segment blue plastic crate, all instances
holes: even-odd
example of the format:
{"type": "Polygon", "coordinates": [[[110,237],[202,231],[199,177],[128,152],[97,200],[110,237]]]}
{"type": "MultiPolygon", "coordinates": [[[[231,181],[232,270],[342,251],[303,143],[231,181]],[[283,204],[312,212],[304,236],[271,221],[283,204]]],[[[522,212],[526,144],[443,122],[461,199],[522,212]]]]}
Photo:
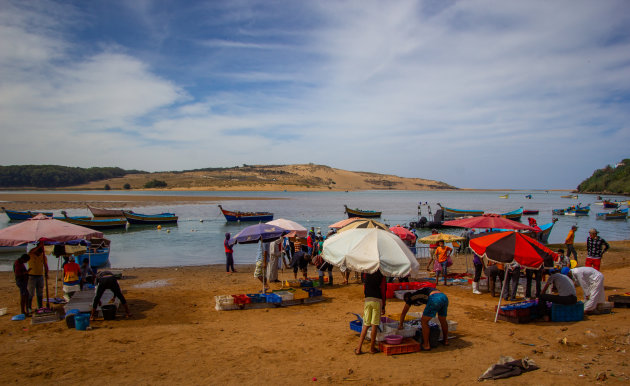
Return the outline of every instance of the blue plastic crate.
{"type": "Polygon", "coordinates": [[[564,322],[579,321],[583,320],[584,312],[584,305],[582,301],[578,301],[575,305],[563,305],[554,303],[551,308],[551,320],[554,322],[564,322]]]}
{"type": "Polygon", "coordinates": [[[301,289],[309,293],[309,297],[323,296],[322,295],[322,290],[317,288],[313,288],[307,287],[309,288],[303,288],[301,289]]]}
{"type": "Polygon", "coordinates": [[[313,287],[313,282],[310,280],[300,280],[300,287],[313,287]]]}
{"type": "Polygon", "coordinates": [[[266,302],[266,299],[265,295],[261,294],[247,294],[247,296],[251,299],[251,303],[262,303],[266,302]]]}
{"type": "Polygon", "coordinates": [[[282,298],[278,295],[273,293],[268,293],[270,294],[265,294],[267,304],[268,303],[280,303],[282,302],[282,298]]]}
{"type": "Polygon", "coordinates": [[[350,329],[353,331],[360,333],[362,332],[362,321],[358,319],[357,320],[351,321],[350,324],[350,329]]]}

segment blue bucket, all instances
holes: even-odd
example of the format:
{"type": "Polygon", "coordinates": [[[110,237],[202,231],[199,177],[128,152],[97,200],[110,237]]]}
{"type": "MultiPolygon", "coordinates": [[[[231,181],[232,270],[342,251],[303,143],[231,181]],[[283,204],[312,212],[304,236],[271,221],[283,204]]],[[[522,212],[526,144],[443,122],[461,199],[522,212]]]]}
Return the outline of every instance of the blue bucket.
{"type": "Polygon", "coordinates": [[[76,330],[86,330],[90,323],[89,318],[90,320],[90,315],[88,314],[78,314],[74,316],[76,330]]]}

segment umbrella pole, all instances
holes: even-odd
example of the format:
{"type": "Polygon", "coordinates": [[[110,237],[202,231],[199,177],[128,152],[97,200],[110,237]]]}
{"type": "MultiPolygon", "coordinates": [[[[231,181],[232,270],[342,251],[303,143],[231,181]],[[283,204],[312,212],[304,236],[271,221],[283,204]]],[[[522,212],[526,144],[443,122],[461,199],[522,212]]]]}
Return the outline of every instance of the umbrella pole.
{"type": "Polygon", "coordinates": [[[501,293],[499,298],[499,302],[498,304],[494,322],[496,323],[497,321],[503,295],[504,292],[506,287],[508,274],[508,270],[506,266],[505,269],[505,276],[504,281],[502,287],[501,293]]]}
{"type": "Polygon", "coordinates": [[[60,261],[59,257],[57,257],[58,261],[57,270],[56,269],[55,287],[55,297],[57,297],[58,289],[58,275],[60,267],[60,261]]]}

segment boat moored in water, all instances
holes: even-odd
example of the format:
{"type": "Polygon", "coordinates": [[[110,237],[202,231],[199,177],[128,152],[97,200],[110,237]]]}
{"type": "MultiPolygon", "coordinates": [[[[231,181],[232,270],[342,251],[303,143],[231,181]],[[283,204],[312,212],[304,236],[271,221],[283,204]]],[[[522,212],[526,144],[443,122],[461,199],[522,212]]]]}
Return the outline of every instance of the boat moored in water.
{"type": "Polygon", "coordinates": [[[117,218],[124,217],[124,215],[123,210],[119,209],[110,209],[93,207],[89,205],[87,205],[87,207],[90,211],[94,217],[119,217],[117,218]]]}
{"type": "Polygon", "coordinates": [[[508,212],[500,214],[500,216],[514,221],[520,221],[522,216],[524,213],[524,211],[522,207],[521,208],[508,212]]]}
{"type": "Polygon", "coordinates": [[[346,204],[345,206],[344,204],[345,212],[348,216],[348,218],[354,217],[371,218],[377,218],[381,217],[382,212],[380,211],[367,210],[353,209],[348,208],[346,204]]]}
{"type": "Polygon", "coordinates": [[[537,215],[539,214],[539,210],[523,210],[523,214],[526,215],[537,215]]]}
{"type": "Polygon", "coordinates": [[[162,224],[171,223],[177,223],[178,217],[174,213],[170,213],[166,212],[157,214],[144,214],[136,213],[132,211],[123,211],[124,216],[129,224],[144,225],[162,224]]]}
{"type": "Polygon", "coordinates": [[[34,217],[39,214],[42,214],[48,217],[53,217],[53,212],[47,212],[25,211],[18,211],[5,209],[3,206],[2,209],[7,215],[11,221],[22,221],[34,217]]]}
{"type": "Polygon", "coordinates": [[[596,217],[597,219],[608,220],[626,220],[628,216],[628,208],[623,208],[625,209],[621,209],[615,210],[611,212],[597,213],[596,217]]]}
{"type": "Polygon", "coordinates": [[[231,211],[223,209],[221,205],[217,205],[228,222],[253,221],[265,222],[273,220],[273,213],[269,212],[253,212],[231,211]]]}
{"type": "Polygon", "coordinates": [[[459,217],[474,216],[472,217],[480,216],[484,214],[484,210],[468,210],[451,208],[442,206],[439,202],[437,204],[443,211],[445,219],[450,219],[459,217]]]}

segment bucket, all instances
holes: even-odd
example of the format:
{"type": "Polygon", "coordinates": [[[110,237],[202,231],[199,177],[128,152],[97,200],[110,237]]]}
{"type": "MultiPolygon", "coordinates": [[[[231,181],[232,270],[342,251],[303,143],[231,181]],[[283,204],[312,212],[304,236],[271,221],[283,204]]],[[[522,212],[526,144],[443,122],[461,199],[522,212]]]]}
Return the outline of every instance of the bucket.
{"type": "Polygon", "coordinates": [[[103,305],[101,308],[104,320],[115,320],[117,309],[115,305],[109,304],[107,305],[103,305]]]}
{"type": "Polygon", "coordinates": [[[88,314],[77,314],[74,316],[75,326],[76,330],[86,330],[90,323],[89,321],[90,315],[88,314]]]}

